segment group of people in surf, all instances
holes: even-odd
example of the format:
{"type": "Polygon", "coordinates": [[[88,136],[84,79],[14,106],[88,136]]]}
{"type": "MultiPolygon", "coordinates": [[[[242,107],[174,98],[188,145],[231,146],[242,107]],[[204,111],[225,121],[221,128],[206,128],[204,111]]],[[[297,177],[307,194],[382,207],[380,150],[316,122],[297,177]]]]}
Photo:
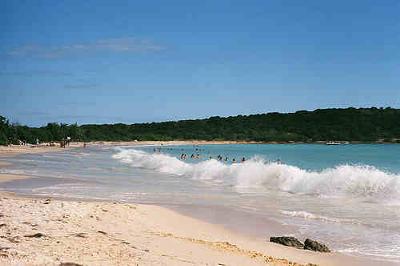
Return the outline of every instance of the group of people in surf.
{"type": "MultiPolygon", "coordinates": [[[[199,153],[205,149],[195,148],[195,151],[190,156],[186,153],[182,152],[179,157],[181,161],[182,160],[185,160],[190,159],[194,160],[201,159],[202,155],[199,153]]],[[[226,156],[219,155],[215,157],[218,161],[230,162],[235,163],[242,163],[246,161],[246,159],[247,158],[243,157],[240,159],[236,160],[236,158],[232,158],[230,161],[230,157],[226,156]]],[[[154,153],[160,153],[161,151],[161,147],[154,147],[153,150],[154,153]]],[[[209,156],[208,159],[210,159],[210,160],[214,158],[213,156],[209,156]]],[[[173,150],[173,148],[165,148],[168,150],[173,150]]],[[[182,151],[184,151],[183,148],[182,151]]]]}
{"type": "MultiPolygon", "coordinates": [[[[193,159],[200,159],[200,154],[196,153],[198,154],[191,154],[190,158],[193,159]]],[[[188,159],[188,155],[186,153],[182,153],[180,157],[181,160],[185,160],[188,159]]]]}
{"type": "MultiPolygon", "coordinates": [[[[205,151],[204,149],[196,148],[195,147],[195,151],[190,156],[186,153],[183,153],[184,149],[181,149],[182,152],[179,157],[181,161],[182,160],[193,159],[191,160],[201,159],[201,151],[205,151]]],[[[244,156],[240,159],[236,160],[236,158],[232,158],[231,161],[228,156],[223,156],[219,154],[219,155],[215,157],[218,161],[224,162],[229,163],[227,162],[236,163],[242,163],[246,162],[246,158],[244,156]]],[[[162,150],[161,147],[156,147],[152,149],[154,153],[161,153],[162,150]]],[[[278,159],[270,161],[268,161],[272,163],[282,164],[283,162],[278,157],[278,159]]],[[[174,150],[174,149],[170,147],[164,149],[168,150],[174,150]]],[[[214,159],[214,157],[209,155],[208,159],[214,159]]]]}
{"type": "MultiPolygon", "coordinates": [[[[226,156],[224,157],[220,155],[219,155],[215,158],[219,161],[223,161],[227,162],[230,161],[228,157],[226,156]]],[[[236,158],[232,158],[232,163],[243,162],[247,161],[246,160],[245,156],[244,158],[243,156],[240,160],[236,160],[236,158]]],[[[190,159],[200,159],[201,157],[199,153],[193,154],[195,153],[191,154],[190,159]]],[[[181,161],[182,160],[185,160],[189,158],[187,154],[186,153],[182,153],[180,156],[181,161]]],[[[209,159],[213,159],[213,157],[211,156],[209,156],[209,159]]]]}

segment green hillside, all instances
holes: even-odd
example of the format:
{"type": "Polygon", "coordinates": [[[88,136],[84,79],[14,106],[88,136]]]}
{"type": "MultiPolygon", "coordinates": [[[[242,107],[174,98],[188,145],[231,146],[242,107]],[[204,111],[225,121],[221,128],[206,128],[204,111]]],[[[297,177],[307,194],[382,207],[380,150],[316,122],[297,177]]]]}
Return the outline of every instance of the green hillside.
{"type": "Polygon", "coordinates": [[[228,117],[212,117],[205,119],[173,121],[156,123],[124,124],[106,124],[98,125],[92,124],[86,125],[50,123],[42,127],[31,127],[9,123],[6,118],[0,116],[0,144],[17,143],[19,139],[34,144],[37,138],[41,141],[58,141],[69,135],[73,140],[90,141],[168,140],[233,140],[266,142],[273,141],[285,142],[290,141],[299,141],[310,142],[330,140],[339,140],[369,142],[379,141],[396,142],[400,141],[400,109],[386,108],[348,108],[346,109],[320,109],[313,111],[298,111],[294,113],[272,113],[252,115],[243,115],[228,117]]]}

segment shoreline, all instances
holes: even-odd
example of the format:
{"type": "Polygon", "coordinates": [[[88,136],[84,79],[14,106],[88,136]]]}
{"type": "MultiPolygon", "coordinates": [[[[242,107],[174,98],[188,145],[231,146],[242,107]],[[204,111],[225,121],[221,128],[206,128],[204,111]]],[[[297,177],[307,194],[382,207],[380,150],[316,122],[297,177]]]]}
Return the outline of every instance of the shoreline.
{"type": "MultiPolygon", "coordinates": [[[[128,145],[210,145],[239,144],[306,144],[325,145],[329,145],[329,140],[308,142],[304,141],[246,141],[234,140],[236,141],[228,140],[174,140],[170,141],[96,141],[86,142],[86,144],[91,145],[128,145]]],[[[371,141],[370,142],[356,141],[337,141],[338,145],[346,145],[353,144],[351,145],[376,144],[400,144],[400,142],[371,141]]],[[[82,142],[75,142],[78,143],[84,143],[82,142]]]]}
{"type": "Polygon", "coordinates": [[[214,145],[229,144],[261,144],[257,142],[224,141],[212,141],[192,140],[190,141],[104,141],[82,142],[71,142],[69,146],[62,149],[58,143],[54,146],[50,146],[45,143],[37,145],[16,145],[0,146],[0,159],[6,157],[10,157],[15,156],[21,154],[30,154],[52,152],[61,152],[65,150],[80,148],[84,148],[85,143],[87,147],[92,146],[145,146],[149,145],[153,146],[192,145],[209,145],[216,144],[214,145]]]}
{"type": "MultiPolygon", "coordinates": [[[[146,146],[148,145],[155,146],[199,145],[217,145],[240,144],[304,144],[327,145],[328,141],[316,141],[312,142],[292,141],[270,141],[266,142],[258,141],[240,141],[218,140],[175,140],[171,141],[102,141],[80,142],[71,142],[69,146],[62,149],[58,143],[51,147],[48,143],[44,143],[37,145],[30,144],[26,145],[16,145],[0,146],[0,158],[22,154],[27,154],[62,151],[67,149],[78,148],[84,148],[84,143],[88,146],[136,146],[146,146]]],[[[375,141],[371,142],[351,141],[338,141],[338,144],[334,144],[339,146],[346,145],[357,145],[374,144],[378,145],[387,144],[400,144],[400,142],[391,142],[375,141]]]]}
{"type": "MultiPolygon", "coordinates": [[[[63,231],[72,230],[66,222],[49,219],[51,215],[63,215],[70,212],[75,208],[99,213],[99,208],[110,206],[121,208],[139,209],[144,216],[140,221],[143,225],[151,227],[153,234],[148,235],[149,229],[137,228],[121,219],[124,213],[112,213],[112,208],[107,211],[118,225],[114,228],[109,228],[106,222],[98,222],[100,230],[106,226],[108,230],[118,230],[125,227],[125,230],[118,231],[118,235],[129,234],[134,231],[136,235],[145,234],[147,238],[138,240],[133,246],[138,247],[150,239],[156,243],[166,243],[166,247],[152,247],[159,256],[148,258],[149,248],[144,248],[144,257],[135,253],[138,249],[128,248],[129,252],[134,252],[134,257],[140,257],[140,265],[150,265],[155,263],[173,265],[197,264],[205,265],[204,256],[206,252],[207,263],[214,265],[221,263],[229,265],[235,264],[250,265],[289,265],[289,260],[306,265],[310,263],[322,265],[375,265],[365,258],[347,255],[335,252],[328,254],[317,253],[310,251],[299,250],[271,243],[261,239],[268,234],[261,232],[258,239],[235,231],[184,211],[165,206],[116,202],[103,200],[54,198],[50,201],[60,203],[40,217],[34,217],[44,209],[53,205],[45,204],[47,197],[18,195],[12,193],[0,191],[0,213],[9,218],[9,223],[16,228],[15,232],[5,231],[6,227],[0,226],[1,235],[0,246],[10,247],[4,256],[4,263],[11,263],[16,260],[22,263],[36,263],[29,260],[35,257],[44,259],[37,264],[47,263],[50,259],[49,265],[57,265],[58,261],[71,261],[69,257],[63,257],[63,251],[73,249],[73,242],[66,241],[61,247],[54,236],[48,237],[36,239],[30,239],[25,244],[24,230],[39,231],[40,227],[33,226],[26,228],[19,224],[27,222],[21,220],[35,220],[46,225],[40,233],[46,234],[45,230],[55,231],[59,236],[63,231]],[[21,253],[21,250],[30,250],[31,254],[26,257],[21,253]],[[56,255],[45,258],[41,257],[41,253],[56,255]],[[29,206],[29,212],[20,209],[24,206],[29,206]],[[7,233],[14,237],[19,236],[16,244],[13,239],[7,233]],[[52,244],[60,248],[56,250],[51,249],[52,244]],[[183,260],[176,260],[171,258],[183,258],[183,260]],[[176,224],[181,225],[176,229],[176,224]],[[181,226],[186,230],[181,231],[181,226]],[[3,207],[9,204],[9,208],[3,207]],[[188,253],[193,254],[188,257],[188,253]]],[[[75,250],[74,256],[81,260],[71,262],[100,265],[91,257],[87,257],[86,250],[75,250]]],[[[101,259],[104,264],[129,264],[126,257],[118,258],[114,255],[104,255],[101,259]],[[118,263],[113,259],[122,259],[118,263]]],[[[30,178],[25,176],[0,174],[0,181],[3,177],[5,182],[17,179],[30,178]]],[[[78,214],[78,228],[87,228],[91,226],[90,221],[80,219],[78,214]]],[[[119,252],[127,252],[126,244],[122,243],[111,245],[119,252]]],[[[60,148],[55,150],[52,146],[39,151],[64,151],[60,148]]],[[[6,153],[6,157],[24,153],[22,148],[16,153],[6,153]]],[[[91,242],[87,244],[104,247],[105,243],[91,242]]],[[[139,145],[153,145],[159,142],[144,143],[135,142],[139,145]]],[[[0,168],[7,165],[0,161],[0,168]]],[[[136,218],[136,213],[127,220],[136,218]]],[[[30,149],[25,149],[25,153],[30,153],[30,149]]],[[[179,146],[183,143],[172,143],[179,146]]],[[[119,141],[116,145],[123,145],[119,141]]],[[[136,240],[128,240],[132,243],[136,240]]]]}

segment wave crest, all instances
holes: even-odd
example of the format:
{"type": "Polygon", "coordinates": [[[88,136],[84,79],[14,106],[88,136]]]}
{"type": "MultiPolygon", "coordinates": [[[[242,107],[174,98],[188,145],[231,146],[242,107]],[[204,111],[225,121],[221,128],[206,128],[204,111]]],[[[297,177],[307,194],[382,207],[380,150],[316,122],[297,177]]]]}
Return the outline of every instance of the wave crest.
{"type": "Polygon", "coordinates": [[[360,222],[351,219],[337,218],[329,217],[315,214],[305,211],[289,211],[281,210],[280,212],[284,215],[291,217],[297,217],[302,218],[308,220],[319,220],[325,222],[341,223],[360,224],[360,222]]]}
{"type": "Polygon", "coordinates": [[[119,149],[118,153],[114,154],[112,158],[117,159],[134,167],[149,169],[165,173],[189,177],[195,179],[212,181],[220,183],[224,182],[234,185],[239,192],[248,192],[254,190],[278,190],[298,194],[314,194],[322,196],[329,196],[339,197],[343,196],[364,197],[375,199],[400,200],[400,176],[395,174],[382,171],[372,166],[362,165],[341,165],[319,171],[309,171],[295,166],[266,161],[260,158],[255,157],[243,163],[231,164],[225,164],[214,159],[193,163],[187,163],[169,155],[158,153],[151,154],[140,150],[132,149],[119,149]]]}

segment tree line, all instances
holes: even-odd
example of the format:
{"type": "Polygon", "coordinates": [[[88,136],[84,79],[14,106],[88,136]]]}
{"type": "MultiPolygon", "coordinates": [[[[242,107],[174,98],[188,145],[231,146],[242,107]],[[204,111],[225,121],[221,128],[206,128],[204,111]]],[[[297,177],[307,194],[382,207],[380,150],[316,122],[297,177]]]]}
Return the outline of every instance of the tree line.
{"type": "Polygon", "coordinates": [[[16,144],[20,141],[34,143],[38,140],[42,142],[61,141],[68,136],[76,141],[99,141],[166,140],[224,140],[269,142],[273,141],[282,142],[294,141],[298,142],[335,141],[349,141],[372,142],[378,141],[393,142],[400,142],[400,109],[388,108],[373,108],[319,109],[312,111],[298,111],[294,113],[272,113],[249,115],[242,115],[227,117],[212,117],[204,119],[173,121],[153,123],[121,124],[89,124],[85,125],[54,123],[49,123],[45,126],[39,127],[31,127],[11,123],[4,117],[0,115],[0,146],[12,143],[16,144]]]}

